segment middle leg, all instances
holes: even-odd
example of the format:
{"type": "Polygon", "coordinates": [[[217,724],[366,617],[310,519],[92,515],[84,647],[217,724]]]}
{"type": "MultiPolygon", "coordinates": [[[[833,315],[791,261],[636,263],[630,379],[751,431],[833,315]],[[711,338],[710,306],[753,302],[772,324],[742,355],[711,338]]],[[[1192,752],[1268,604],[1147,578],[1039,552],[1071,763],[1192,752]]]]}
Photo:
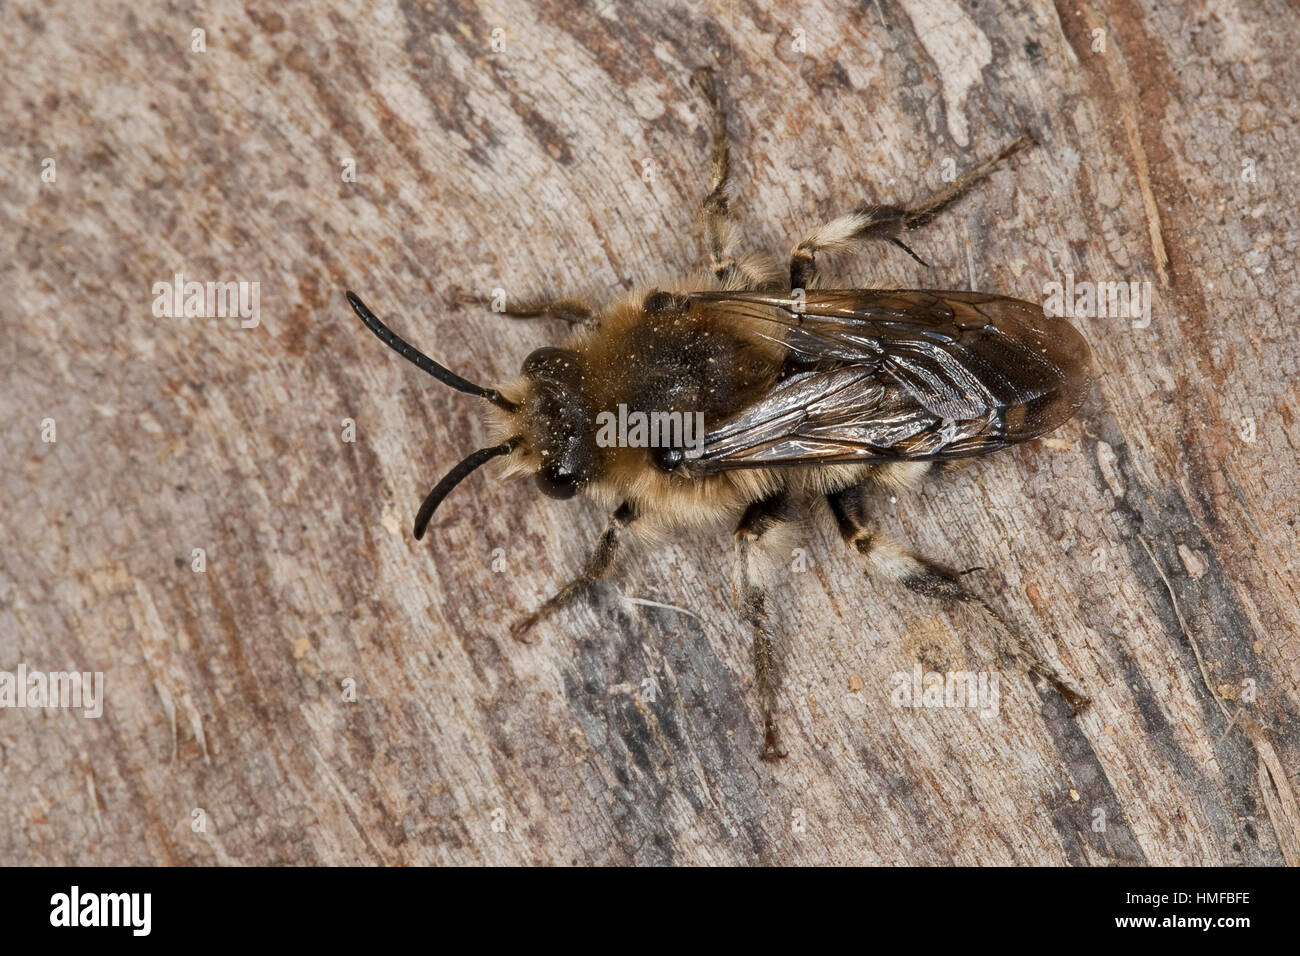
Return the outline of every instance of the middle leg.
{"type": "Polygon", "coordinates": [[[711,112],[711,136],[710,189],[702,203],[700,213],[709,260],[709,267],[722,289],[736,291],[758,289],[769,284],[768,268],[758,257],[740,254],[739,249],[740,231],[730,206],[731,169],[730,152],[726,129],[726,115],[712,69],[702,68],[693,73],[692,82],[704,96],[711,112]]]}

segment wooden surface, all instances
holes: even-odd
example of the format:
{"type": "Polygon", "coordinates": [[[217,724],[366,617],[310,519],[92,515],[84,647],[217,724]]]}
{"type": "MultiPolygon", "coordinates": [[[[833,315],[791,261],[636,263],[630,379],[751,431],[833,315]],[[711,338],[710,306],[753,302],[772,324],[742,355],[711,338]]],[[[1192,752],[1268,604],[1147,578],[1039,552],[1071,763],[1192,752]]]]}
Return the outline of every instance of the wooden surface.
{"type": "Polygon", "coordinates": [[[105,715],[0,710],[0,863],[801,863],[1294,864],[1300,861],[1300,613],[1296,587],[1300,137],[1295,8],[1276,2],[962,4],[944,0],[862,3],[464,3],[11,4],[4,19],[0,206],[5,464],[0,522],[0,668],[104,671],[105,715]],[[485,440],[478,401],[441,388],[379,345],[348,312],[341,292],[353,287],[414,342],[469,378],[500,381],[561,330],[456,304],[459,294],[578,292],[604,298],[701,264],[696,212],[707,174],[707,119],[688,75],[704,63],[718,68],[730,104],[741,212],[752,247],[783,256],[808,228],[863,201],[911,201],[1030,128],[1042,141],[910,242],[931,269],[888,247],[827,260],[837,283],[976,288],[1040,301],[1051,280],[1150,281],[1151,325],[1108,317],[1078,321],[1096,351],[1098,388],[1079,418],[1046,441],[999,455],[892,505],[885,522],[937,560],[986,569],[967,578],[1093,697],[1080,719],[993,659],[992,634],[969,614],[866,579],[821,520],[798,531],[809,569],[777,574],[771,606],[783,633],[786,762],[761,764],[746,636],[730,597],[727,531],[631,551],[617,580],[519,646],[505,629],[579,568],[605,517],[585,502],[553,502],[486,469],[454,494],[421,544],[408,531],[418,499],[447,467],[485,440]],[[999,713],[892,706],[891,675],[917,664],[1000,673],[999,713]],[[153,283],[187,278],[260,282],[260,323],[153,316],[153,283]],[[206,29],[206,52],[191,52],[192,29],[206,29]]]}

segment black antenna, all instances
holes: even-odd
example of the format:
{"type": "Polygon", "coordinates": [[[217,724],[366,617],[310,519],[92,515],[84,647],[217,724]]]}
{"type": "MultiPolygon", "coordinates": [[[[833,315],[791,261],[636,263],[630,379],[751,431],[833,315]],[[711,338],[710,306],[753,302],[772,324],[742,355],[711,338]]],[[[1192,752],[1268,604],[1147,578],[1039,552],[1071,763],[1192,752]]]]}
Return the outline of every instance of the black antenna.
{"type": "Polygon", "coordinates": [[[507,411],[517,411],[517,405],[504,397],[498,391],[477,385],[457,375],[419,351],[397,335],[375,316],[373,312],[352,291],[347,291],[346,296],[349,303],[362,322],[386,345],[415,365],[441,382],[459,391],[480,397],[507,411]]]}
{"type": "Polygon", "coordinates": [[[422,539],[428,524],[435,510],[455,486],[471,473],[492,458],[509,454],[518,443],[519,438],[512,438],[498,446],[486,448],[474,452],[457,465],[438,482],[425,498],[417,514],[414,525],[414,536],[417,540],[422,539]]]}

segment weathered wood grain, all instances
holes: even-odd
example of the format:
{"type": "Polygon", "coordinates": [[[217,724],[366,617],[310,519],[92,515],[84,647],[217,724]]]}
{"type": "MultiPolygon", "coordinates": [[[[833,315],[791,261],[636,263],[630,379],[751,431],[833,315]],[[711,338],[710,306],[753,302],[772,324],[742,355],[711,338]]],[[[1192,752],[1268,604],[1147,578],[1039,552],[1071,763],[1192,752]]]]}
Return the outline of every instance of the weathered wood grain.
{"type": "Polygon", "coordinates": [[[0,668],[104,671],[107,701],[98,721],[64,711],[0,710],[0,863],[1300,863],[1300,608],[1296,585],[1300,138],[1295,9],[1282,2],[870,2],[465,3],[11,4],[4,20],[0,205],[6,463],[0,517],[0,668]],[[1149,327],[1110,317],[1078,321],[1096,351],[1098,388],[1081,416],[1047,441],[1006,453],[891,505],[886,521],[928,554],[959,567],[987,566],[969,579],[1087,689],[1094,705],[1078,719],[993,659],[992,636],[976,617],[864,579],[831,531],[811,521],[777,557],[772,609],[784,633],[785,763],[761,764],[746,635],[731,601],[728,533],[636,549],[597,599],[543,626],[536,646],[512,643],[505,628],[579,567],[604,518],[586,503],[550,501],[484,472],[455,494],[422,545],[407,530],[428,484],[485,437],[476,400],[439,388],[380,346],[348,313],[341,291],[354,287],[413,341],[476,380],[499,380],[560,330],[457,304],[459,295],[581,293],[603,299],[702,262],[695,214],[707,172],[707,117],[687,78],[706,63],[724,79],[749,243],[779,256],[808,228],[862,201],[909,201],[1029,129],[1042,141],[911,241],[931,269],[887,249],[827,261],[840,283],[975,288],[1040,300],[1051,280],[1150,281],[1154,296],[1149,327]],[[891,675],[916,665],[1000,673],[1000,712],[893,707],[891,675]],[[260,323],[153,315],[153,283],[187,278],[260,282],[260,323]],[[811,566],[795,573],[791,548],[806,548],[811,566]]]}

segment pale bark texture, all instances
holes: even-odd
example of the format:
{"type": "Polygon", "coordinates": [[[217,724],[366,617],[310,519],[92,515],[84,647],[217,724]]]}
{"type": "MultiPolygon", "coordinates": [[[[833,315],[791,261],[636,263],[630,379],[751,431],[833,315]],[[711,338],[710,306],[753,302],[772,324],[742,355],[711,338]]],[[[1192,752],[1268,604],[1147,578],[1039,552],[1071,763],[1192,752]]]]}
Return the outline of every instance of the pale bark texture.
{"type": "Polygon", "coordinates": [[[62,709],[0,709],[0,863],[175,864],[1295,864],[1300,861],[1300,603],[1297,599],[1300,183],[1300,23],[1282,0],[710,2],[18,2],[3,17],[0,418],[6,452],[0,518],[0,670],[104,672],[103,717],[62,709]],[[746,246],[781,258],[812,227],[863,202],[912,202],[1029,130],[1040,141],[909,241],[928,269],[887,244],[824,259],[835,285],[978,289],[1042,302],[1049,282],[1148,282],[1150,318],[1076,318],[1095,351],[1097,387],[1078,417],[1056,433],[888,502],[883,523],[964,578],[1093,698],[1081,716],[998,660],[986,620],[864,576],[821,513],[774,553],[769,606],[779,628],[787,760],[762,763],[747,632],[732,600],[729,528],[630,549],[616,577],[520,645],[507,628],[579,569],[607,517],[589,503],[552,501],[489,465],[450,497],[422,543],[409,534],[419,498],[458,458],[487,442],[480,401],[441,387],[379,344],[346,308],[349,287],[419,347],[474,381],[501,382],[563,326],[492,314],[491,295],[582,294],[599,303],[703,264],[697,212],[708,178],[708,113],[688,79],[702,65],[715,67],[726,99],[746,246]],[[916,668],[997,674],[997,710],[896,707],[895,675],[916,668]],[[258,282],[259,322],[156,314],[154,285],[185,280],[258,282]]]}

